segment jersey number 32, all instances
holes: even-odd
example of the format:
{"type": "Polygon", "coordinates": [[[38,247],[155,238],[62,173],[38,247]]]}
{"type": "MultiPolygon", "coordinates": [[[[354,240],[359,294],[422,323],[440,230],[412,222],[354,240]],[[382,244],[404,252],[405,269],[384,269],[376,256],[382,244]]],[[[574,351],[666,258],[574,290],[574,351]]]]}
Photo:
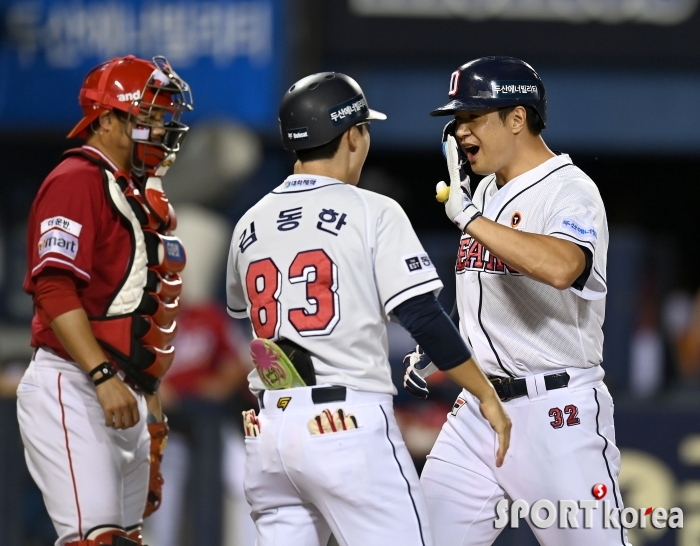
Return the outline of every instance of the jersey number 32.
{"type": "MultiPolygon", "coordinates": [[[[287,281],[292,284],[306,283],[306,299],[311,310],[303,307],[288,309],[288,320],[300,335],[306,337],[328,335],[334,328],[340,317],[338,296],[337,267],[328,255],[321,249],[302,251],[296,255],[289,268],[287,281]]],[[[246,290],[251,304],[250,317],[257,337],[270,339],[278,336],[283,311],[280,300],[284,282],[282,274],[272,259],[266,258],[249,263],[246,275],[246,290]]]]}

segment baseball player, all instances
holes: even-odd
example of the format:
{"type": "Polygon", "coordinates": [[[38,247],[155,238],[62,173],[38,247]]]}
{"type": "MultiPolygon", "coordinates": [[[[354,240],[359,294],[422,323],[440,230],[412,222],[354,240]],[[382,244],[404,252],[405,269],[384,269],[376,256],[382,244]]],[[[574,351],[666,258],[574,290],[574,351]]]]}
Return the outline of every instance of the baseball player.
{"type": "Polygon", "coordinates": [[[24,286],[36,305],[32,329],[33,359],[18,388],[18,417],[29,469],[41,492],[58,535],[57,546],[141,545],[140,530],[143,518],[158,507],[162,482],[158,467],[167,431],[156,392],[160,379],[171,364],[181,281],[177,273],[185,266],[185,253],[178,239],[168,233],[175,228],[175,217],[159,180],[173,161],[187,127],[179,123],[182,113],[192,108],[190,89],[161,56],[149,61],[127,56],[106,61],[87,74],[78,98],[85,114],[68,136],[85,138],[85,146],[68,151],[42,184],[30,211],[28,235],[28,272],[24,286]]]}
{"type": "MultiPolygon", "coordinates": [[[[497,504],[504,499],[527,501],[531,507],[536,500],[594,500],[593,486],[603,484],[612,507],[623,509],[617,480],[621,455],[615,444],[612,399],[603,381],[602,352],[608,234],[605,209],[596,185],[564,154],[556,155],[547,147],[540,134],[546,124],[546,92],[540,77],[526,62],[508,57],[485,57],[466,63],[451,75],[448,103],[430,113],[439,116],[454,115],[444,130],[443,142],[451,184],[439,183],[437,189],[449,218],[462,232],[456,266],[457,308],[460,333],[469,343],[480,366],[495,387],[512,420],[514,431],[508,455],[500,468],[493,464],[494,432],[477,410],[477,401],[466,390],[460,394],[428,458],[421,479],[438,545],[491,545],[501,531],[494,526],[497,504]],[[475,174],[486,175],[471,197],[464,168],[467,162],[475,174]]],[[[528,521],[542,546],[627,545],[625,529],[603,529],[602,506],[593,517],[591,529],[584,528],[583,510],[577,516],[578,529],[539,528],[528,521]]],[[[430,359],[417,353],[410,356],[405,380],[408,390],[426,397],[425,365],[430,359]]]]}
{"type": "Polygon", "coordinates": [[[392,199],[356,188],[370,144],[369,123],[387,116],[370,109],[359,85],[346,75],[329,72],[310,75],[291,86],[282,99],[279,115],[283,146],[297,154],[296,171],[243,215],[234,230],[227,271],[228,313],[237,318],[250,318],[256,337],[250,348],[258,370],[249,375],[250,387],[259,397],[260,413],[247,412],[245,490],[257,528],[257,546],[325,546],[332,531],[340,546],[370,544],[432,545],[432,536],[417,475],[394,419],[386,327],[390,317],[400,320],[446,373],[480,400],[480,408],[499,437],[491,457],[498,466],[508,446],[510,424],[493,388],[470,358],[470,352],[434,296],[443,286],[402,209],[392,199]],[[271,340],[275,340],[290,353],[291,363],[271,340]]]}

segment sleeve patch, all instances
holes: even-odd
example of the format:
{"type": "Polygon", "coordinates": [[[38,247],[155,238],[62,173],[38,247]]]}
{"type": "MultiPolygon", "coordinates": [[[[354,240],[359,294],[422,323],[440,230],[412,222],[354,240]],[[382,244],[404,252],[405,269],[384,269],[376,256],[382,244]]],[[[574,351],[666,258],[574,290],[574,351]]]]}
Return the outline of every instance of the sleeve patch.
{"type": "Polygon", "coordinates": [[[580,237],[590,238],[597,239],[597,234],[596,230],[592,227],[586,226],[581,225],[575,221],[570,219],[564,218],[561,224],[562,228],[570,233],[580,237]]]}
{"type": "Polygon", "coordinates": [[[40,228],[42,234],[43,234],[54,228],[58,228],[76,237],[79,237],[82,229],[82,225],[76,221],[60,216],[42,220],[40,228]]]}
{"type": "Polygon", "coordinates": [[[402,257],[408,271],[409,275],[435,270],[435,267],[427,253],[421,253],[417,254],[409,255],[402,257]]]}
{"type": "Polygon", "coordinates": [[[56,253],[61,254],[73,260],[75,259],[78,251],[79,245],[78,238],[70,234],[59,229],[52,229],[41,236],[38,243],[38,251],[40,259],[47,253],[56,253]]]}

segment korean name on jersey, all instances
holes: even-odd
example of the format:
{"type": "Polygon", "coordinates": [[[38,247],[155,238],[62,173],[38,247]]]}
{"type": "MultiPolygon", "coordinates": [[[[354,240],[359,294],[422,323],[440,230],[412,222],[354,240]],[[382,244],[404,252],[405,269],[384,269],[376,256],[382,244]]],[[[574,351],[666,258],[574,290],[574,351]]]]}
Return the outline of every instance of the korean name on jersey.
{"type": "MultiPolygon", "coordinates": [[[[243,216],[234,230],[227,271],[227,302],[229,313],[236,318],[250,316],[255,336],[271,339],[287,338],[311,351],[318,384],[343,385],[360,390],[395,394],[388,361],[386,324],[394,307],[414,296],[430,292],[438,293],[442,286],[434,266],[425,252],[403,210],[392,199],[323,176],[293,175],[262,199],[243,216]]],[[[249,377],[252,391],[262,390],[263,386],[254,370],[249,377]]]]}

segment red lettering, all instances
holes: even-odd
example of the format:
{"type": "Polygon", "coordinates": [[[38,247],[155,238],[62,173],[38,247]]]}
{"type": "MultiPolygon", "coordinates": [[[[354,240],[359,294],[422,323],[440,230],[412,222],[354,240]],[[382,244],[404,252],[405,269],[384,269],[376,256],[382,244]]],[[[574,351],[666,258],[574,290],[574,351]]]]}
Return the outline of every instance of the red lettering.
{"type": "Polygon", "coordinates": [[[466,253],[469,248],[472,239],[470,238],[460,240],[458,252],[458,256],[456,264],[456,272],[460,272],[466,270],[466,253]]]}
{"type": "Polygon", "coordinates": [[[483,258],[484,250],[483,245],[476,241],[477,240],[472,240],[472,243],[470,247],[466,257],[469,263],[469,268],[472,269],[482,270],[484,267],[484,262],[483,258]]]}
{"type": "Polygon", "coordinates": [[[505,264],[497,257],[491,253],[489,253],[489,259],[485,267],[485,271],[491,271],[499,273],[505,273],[505,264]]]}

